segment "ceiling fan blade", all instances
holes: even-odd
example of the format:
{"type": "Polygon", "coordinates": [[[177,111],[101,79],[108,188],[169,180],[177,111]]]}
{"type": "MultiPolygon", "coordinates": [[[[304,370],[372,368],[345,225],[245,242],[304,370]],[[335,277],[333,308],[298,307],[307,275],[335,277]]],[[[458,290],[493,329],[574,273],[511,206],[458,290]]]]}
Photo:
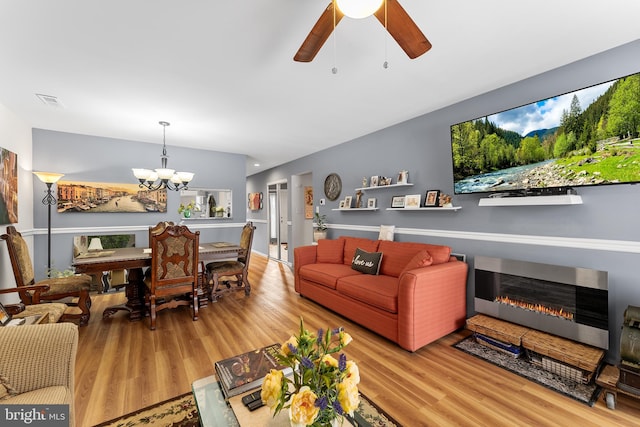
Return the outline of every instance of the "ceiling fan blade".
{"type": "Polygon", "coordinates": [[[338,24],[344,15],[339,9],[335,8],[335,24],[334,23],[334,2],[331,2],[322,14],[304,41],[294,57],[294,61],[303,62],[311,62],[317,54],[334,29],[334,26],[338,24]]]}
{"type": "MultiPolygon", "coordinates": [[[[386,0],[387,6],[387,13],[386,22],[387,30],[405,52],[411,59],[415,59],[429,50],[432,46],[426,37],[407,13],[397,0],[386,0]]],[[[384,5],[374,13],[376,17],[383,26],[385,25],[385,9],[384,5]]]]}

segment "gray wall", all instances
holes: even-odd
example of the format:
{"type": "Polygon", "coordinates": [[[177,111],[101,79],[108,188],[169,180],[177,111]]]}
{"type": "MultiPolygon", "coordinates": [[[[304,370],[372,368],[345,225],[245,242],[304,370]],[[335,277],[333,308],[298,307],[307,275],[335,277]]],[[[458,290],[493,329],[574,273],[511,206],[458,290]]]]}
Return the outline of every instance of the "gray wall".
{"type": "MultiPolygon", "coordinates": [[[[429,242],[451,246],[454,252],[466,254],[470,269],[467,297],[468,316],[473,315],[473,262],[475,254],[595,269],[607,271],[609,276],[610,340],[609,362],[619,358],[619,333],[624,309],[630,304],[640,306],[640,288],[637,277],[637,264],[640,259],[640,227],[636,224],[640,204],[640,187],[636,185],[579,188],[584,204],[573,206],[494,207],[478,207],[479,195],[461,195],[453,197],[453,205],[463,207],[458,211],[430,211],[400,212],[387,211],[392,195],[423,194],[430,189],[438,189],[453,196],[452,166],[450,148],[450,125],[620,77],[640,71],[640,40],[416,118],[250,177],[247,182],[249,188],[263,188],[269,182],[279,179],[290,179],[291,175],[312,171],[315,200],[323,196],[323,181],[329,173],[336,172],[342,177],[343,189],[340,199],[349,194],[355,197],[354,188],[361,187],[363,176],[379,175],[396,177],[399,170],[409,170],[412,188],[393,188],[367,192],[363,198],[377,197],[380,210],[373,212],[335,212],[338,200],[321,207],[321,213],[326,214],[330,225],[329,236],[350,235],[377,238],[379,224],[396,225],[396,240],[429,242]]],[[[254,244],[257,250],[265,250],[266,239],[255,239],[254,244]]],[[[379,108],[385,108],[381,98],[379,108]]]]}
{"type": "MultiPolygon", "coordinates": [[[[161,145],[140,142],[34,129],[33,134],[33,170],[64,173],[62,180],[119,183],[137,183],[130,169],[134,167],[160,168],[161,145]]],[[[191,220],[184,223],[190,228],[201,232],[200,241],[221,240],[239,242],[240,230],[246,220],[245,165],[245,156],[242,155],[167,146],[168,164],[171,168],[196,172],[190,187],[228,189],[233,190],[233,215],[231,219],[215,220],[191,220]]],[[[67,268],[72,263],[72,243],[74,235],[93,234],[136,234],[136,246],[148,246],[148,227],[164,220],[179,222],[181,218],[177,211],[179,203],[179,193],[169,190],[167,213],[57,213],[55,206],[52,210],[52,266],[59,270],[67,268]]],[[[43,278],[46,272],[47,256],[47,209],[41,202],[47,186],[34,178],[33,202],[35,235],[34,246],[34,266],[37,278],[43,278]]]]}

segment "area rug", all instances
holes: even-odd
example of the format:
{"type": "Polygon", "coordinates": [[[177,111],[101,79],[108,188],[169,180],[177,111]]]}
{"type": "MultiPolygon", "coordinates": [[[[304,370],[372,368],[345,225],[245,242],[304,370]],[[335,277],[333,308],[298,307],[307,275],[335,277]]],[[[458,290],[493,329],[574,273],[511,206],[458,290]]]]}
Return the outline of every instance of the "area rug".
{"type": "Polygon", "coordinates": [[[193,427],[199,426],[199,419],[196,404],[192,393],[189,392],[179,396],[147,407],[107,422],[102,423],[94,427],[132,427],[136,426],[193,427]]]}
{"type": "Polygon", "coordinates": [[[595,404],[602,389],[595,384],[581,384],[557,375],[533,365],[523,358],[515,358],[514,356],[497,351],[476,342],[475,338],[471,335],[454,344],[453,347],[484,360],[546,387],[564,395],[591,406],[595,404]]]}
{"type": "MultiPolygon", "coordinates": [[[[194,427],[199,426],[199,419],[196,405],[193,394],[189,392],[180,396],[150,406],[110,421],[99,424],[94,427],[124,427],[147,426],[180,427],[194,427]]],[[[361,395],[360,404],[354,418],[354,423],[359,427],[403,427],[371,402],[365,396],[361,395]]]]}

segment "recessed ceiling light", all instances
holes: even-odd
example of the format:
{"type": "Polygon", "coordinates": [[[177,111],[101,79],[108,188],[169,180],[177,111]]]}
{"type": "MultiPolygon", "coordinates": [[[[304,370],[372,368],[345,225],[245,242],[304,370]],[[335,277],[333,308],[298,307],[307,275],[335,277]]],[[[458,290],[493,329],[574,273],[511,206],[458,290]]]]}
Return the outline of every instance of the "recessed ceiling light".
{"type": "Polygon", "coordinates": [[[254,167],[258,167],[261,165],[258,163],[254,163],[254,167]]]}

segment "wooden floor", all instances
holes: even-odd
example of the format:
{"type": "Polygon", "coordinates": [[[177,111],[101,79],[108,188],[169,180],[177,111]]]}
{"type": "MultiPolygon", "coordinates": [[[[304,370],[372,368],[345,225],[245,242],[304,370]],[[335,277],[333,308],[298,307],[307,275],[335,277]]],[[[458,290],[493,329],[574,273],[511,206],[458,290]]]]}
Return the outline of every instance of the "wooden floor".
{"type": "Polygon", "coordinates": [[[450,347],[466,333],[454,333],[413,353],[409,352],[300,296],[295,293],[292,274],[288,267],[254,254],[250,278],[253,288],[249,298],[240,292],[230,295],[200,311],[200,319],[193,323],[188,307],[159,312],[156,331],[148,330],[148,320],[130,323],[123,311],[104,321],[101,314],[105,307],[124,301],[123,293],[94,296],[90,325],[81,329],[76,369],[75,413],[78,426],[90,426],[189,391],[193,380],[214,374],[213,363],[217,360],[275,342],[283,342],[297,330],[300,315],[311,332],[321,328],[343,326],[355,339],[346,349],[347,356],[358,363],[361,375],[360,390],[374,401],[404,426],[527,426],[631,426],[640,424],[640,401],[627,397],[619,397],[616,410],[609,410],[601,399],[591,408],[450,347]]]}

